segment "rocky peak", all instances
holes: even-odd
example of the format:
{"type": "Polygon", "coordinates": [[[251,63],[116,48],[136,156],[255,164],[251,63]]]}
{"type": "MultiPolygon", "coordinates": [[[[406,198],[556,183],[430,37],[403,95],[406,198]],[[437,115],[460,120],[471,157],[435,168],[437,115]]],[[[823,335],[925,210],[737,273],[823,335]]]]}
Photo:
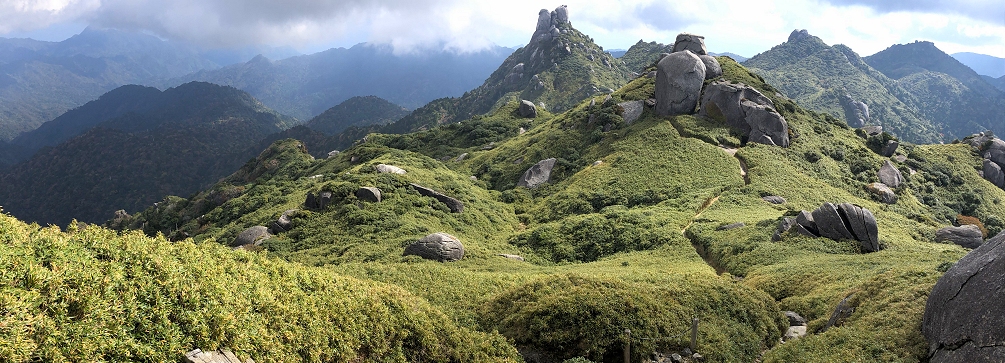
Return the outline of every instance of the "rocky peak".
{"type": "Polygon", "coordinates": [[[792,32],[788,38],[788,42],[796,42],[805,39],[810,38],[811,36],[806,29],[797,29],[792,31],[792,32]]]}
{"type": "Polygon", "coordinates": [[[546,9],[539,10],[539,16],[536,29],[531,42],[536,42],[549,41],[559,37],[563,32],[569,23],[568,12],[567,5],[563,5],[550,12],[546,9]]]}

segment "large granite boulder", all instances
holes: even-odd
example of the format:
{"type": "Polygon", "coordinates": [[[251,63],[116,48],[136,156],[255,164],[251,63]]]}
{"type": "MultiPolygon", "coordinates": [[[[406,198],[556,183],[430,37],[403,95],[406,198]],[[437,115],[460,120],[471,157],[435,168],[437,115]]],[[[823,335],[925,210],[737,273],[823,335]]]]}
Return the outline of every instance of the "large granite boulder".
{"type": "Polygon", "coordinates": [[[409,184],[421,195],[433,198],[447,206],[452,213],[459,213],[463,212],[464,208],[463,202],[459,200],[441,193],[432,189],[413,183],[409,184]]]}
{"type": "Polygon", "coordinates": [[[866,189],[879,198],[881,202],[888,204],[895,204],[899,198],[893,190],[883,183],[871,183],[866,186],[866,189]]]}
{"type": "Polygon", "coordinates": [[[528,118],[537,118],[537,111],[536,107],[533,102],[526,100],[521,100],[519,107],[518,112],[521,117],[528,118]]]}
{"type": "Polygon", "coordinates": [[[874,252],[880,250],[878,235],[878,226],[874,215],[867,209],[847,203],[836,205],[829,203],[825,203],[820,207],[812,212],[802,211],[794,218],[785,218],[778,227],[772,239],[776,241],[781,240],[782,234],[791,229],[795,230],[799,233],[807,236],[828,238],[836,240],[845,239],[858,241],[863,252],[874,252]]]}
{"type": "Polygon", "coordinates": [[[677,36],[671,52],[679,52],[687,50],[696,55],[707,55],[707,51],[704,40],[704,36],[687,33],[682,33],[677,36]]]}
{"type": "Polygon", "coordinates": [[[304,204],[305,208],[312,211],[319,211],[325,209],[329,205],[330,205],[333,194],[331,192],[323,191],[316,195],[310,192],[306,196],[304,204]]]}
{"type": "Polygon", "coordinates": [[[880,182],[891,188],[898,188],[904,181],[903,175],[889,160],[885,160],[883,166],[878,170],[877,175],[880,182]]]}
{"type": "Polygon", "coordinates": [[[888,140],[887,144],[883,147],[881,151],[881,155],[888,157],[892,157],[895,153],[899,146],[899,142],[895,140],[888,140]]]}
{"type": "Polygon", "coordinates": [[[564,24],[569,22],[568,7],[565,5],[561,5],[554,10],[551,14],[552,18],[552,25],[555,26],[564,24]]]}
{"type": "Polygon", "coordinates": [[[644,109],[643,105],[643,101],[640,100],[636,101],[628,101],[617,104],[624,110],[622,114],[625,124],[630,124],[637,120],[641,115],[644,109]]]}
{"type": "Polygon", "coordinates": [[[261,244],[261,242],[271,237],[267,227],[263,226],[255,226],[246,229],[237,235],[230,245],[231,247],[252,246],[256,246],[261,244]]]}
{"type": "Polygon", "coordinates": [[[746,108],[746,122],[752,128],[748,137],[748,141],[763,144],[785,147],[789,146],[788,126],[784,119],[772,106],[759,104],[749,100],[741,100],[741,107],[746,108]]]}
{"type": "Polygon", "coordinates": [[[928,361],[932,363],[957,362],[1005,362],[1005,304],[1002,299],[1005,289],[1005,231],[973,250],[957,262],[937,281],[928,298],[922,324],[922,332],[928,344],[928,361]]]}
{"type": "Polygon", "coordinates": [[[715,57],[708,55],[699,55],[699,57],[702,61],[706,68],[705,79],[707,80],[716,78],[722,76],[723,72],[721,66],[715,57]]]}
{"type": "Polygon", "coordinates": [[[706,72],[705,65],[699,57],[690,51],[684,51],[672,53],[659,61],[657,65],[656,88],[655,92],[657,113],[662,116],[673,115],[692,114],[698,104],[706,72]]]}
{"type": "Polygon", "coordinates": [[[963,247],[972,249],[977,248],[983,243],[983,234],[979,227],[974,225],[962,225],[957,227],[953,226],[940,229],[936,232],[936,242],[950,242],[959,245],[963,247]]]}
{"type": "Polygon", "coordinates": [[[553,169],[557,159],[553,158],[549,158],[541,161],[525,171],[521,178],[517,184],[519,186],[529,188],[535,188],[540,185],[547,183],[550,179],[550,175],[553,169]]]}
{"type": "Polygon", "coordinates": [[[270,233],[275,234],[289,231],[293,228],[292,217],[299,211],[296,209],[291,209],[283,212],[277,220],[273,222],[269,230],[270,233]]]}
{"type": "Polygon", "coordinates": [[[1000,188],[1005,188],[1005,173],[999,165],[989,160],[985,159],[983,162],[983,170],[984,178],[990,182],[994,185],[1000,188]]]}
{"type": "Polygon", "coordinates": [[[462,260],[464,253],[464,247],[456,237],[442,232],[438,232],[424,237],[406,247],[403,256],[416,255],[426,259],[442,262],[448,262],[462,260]]]}
{"type": "Polygon", "coordinates": [[[725,123],[732,128],[738,130],[742,135],[747,137],[749,142],[754,142],[785,147],[789,145],[788,125],[784,118],[774,110],[772,101],[752,87],[742,84],[736,84],[728,82],[714,82],[707,86],[702,96],[700,115],[714,119],[725,123]]]}
{"type": "Polygon", "coordinates": [[[791,32],[789,38],[788,36],[787,42],[797,42],[804,39],[810,38],[811,36],[806,29],[796,29],[791,32]]]}
{"type": "Polygon", "coordinates": [[[375,187],[361,187],[354,193],[357,199],[369,202],[380,202],[382,199],[381,191],[375,187]]]}

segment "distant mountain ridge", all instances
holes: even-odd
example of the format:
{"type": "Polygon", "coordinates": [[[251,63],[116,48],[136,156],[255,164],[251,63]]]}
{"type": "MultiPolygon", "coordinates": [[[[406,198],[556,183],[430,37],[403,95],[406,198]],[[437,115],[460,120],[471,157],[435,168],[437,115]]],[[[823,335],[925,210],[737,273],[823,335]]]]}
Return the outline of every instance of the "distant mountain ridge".
{"type": "Polygon", "coordinates": [[[853,128],[865,125],[882,125],[885,130],[905,140],[918,143],[934,143],[943,139],[940,127],[922,116],[917,105],[918,100],[894,80],[874,69],[849,48],[843,45],[830,46],[804,30],[792,31],[787,41],[749,59],[742,64],[781,90],[786,96],[794,99],[806,108],[825,113],[847,121],[853,128]]]}
{"type": "Polygon", "coordinates": [[[967,52],[952,53],[951,56],[977,73],[983,76],[987,76],[991,78],[998,78],[1005,77],[1005,58],[1001,58],[982,54],[967,52]]]}
{"type": "Polygon", "coordinates": [[[939,49],[931,42],[920,41],[915,43],[894,45],[883,51],[863,59],[871,66],[891,78],[919,99],[918,108],[925,117],[944,127],[948,138],[961,138],[985,130],[990,130],[1000,134],[1005,134],[1005,93],[989,83],[973,70],[939,49]]]}
{"type": "Polygon", "coordinates": [[[121,96],[140,89],[133,85],[104,97],[103,102],[112,107],[131,110],[102,120],[85,132],[54,147],[46,147],[24,162],[14,166],[0,178],[0,203],[6,211],[26,220],[64,225],[73,218],[88,222],[104,221],[117,209],[138,210],[148,206],[165,195],[188,195],[231,173],[261,150],[253,149],[259,140],[293,125],[294,120],[270,110],[245,92],[233,88],[198,82],[193,82],[161,92],[154,89],[143,88],[146,97],[130,98],[121,96]]]}
{"type": "Polygon", "coordinates": [[[47,42],[28,39],[14,39],[0,38],[0,140],[11,140],[22,132],[29,131],[71,109],[94,99],[108,91],[125,84],[148,84],[158,79],[176,77],[203,69],[219,66],[204,58],[196,48],[180,43],[165,41],[150,35],[89,27],[79,34],[60,42],[47,42]]]}
{"type": "Polygon", "coordinates": [[[374,95],[410,109],[419,107],[437,98],[460,95],[481,83],[510,52],[510,48],[496,47],[479,52],[463,54],[442,50],[412,54],[396,55],[391,47],[361,43],[349,48],[330,49],[322,52],[273,61],[261,55],[247,62],[218,69],[201,71],[161,82],[160,86],[172,86],[192,81],[202,81],[231,86],[247,91],[272,109],[305,121],[354,96],[374,95]]]}
{"type": "Polygon", "coordinates": [[[354,126],[363,127],[373,125],[384,125],[398,120],[409,113],[409,110],[378,97],[372,96],[355,96],[327,110],[306,123],[309,128],[330,135],[335,135],[349,127],[354,126]]]}

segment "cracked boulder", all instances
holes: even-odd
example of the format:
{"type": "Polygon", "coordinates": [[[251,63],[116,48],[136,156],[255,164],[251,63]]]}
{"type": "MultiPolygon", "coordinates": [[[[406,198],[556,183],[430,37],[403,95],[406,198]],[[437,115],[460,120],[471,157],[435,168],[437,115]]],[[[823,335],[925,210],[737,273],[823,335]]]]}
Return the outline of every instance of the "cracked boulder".
{"type": "Polygon", "coordinates": [[[774,108],[773,102],[755,89],[747,85],[724,81],[709,84],[702,95],[700,115],[714,119],[724,123],[738,131],[751,142],[788,147],[789,143],[788,126],[786,121],[774,108]]]}
{"type": "Polygon", "coordinates": [[[698,104],[706,72],[706,67],[700,58],[689,50],[678,51],[660,59],[657,65],[656,86],[655,93],[657,113],[662,116],[693,114],[698,104]]]}
{"type": "Polygon", "coordinates": [[[426,236],[414,242],[405,248],[403,256],[415,255],[429,260],[433,260],[441,262],[449,262],[461,260],[464,254],[464,248],[460,241],[455,237],[446,233],[438,232],[426,236]]]}
{"type": "Polygon", "coordinates": [[[922,332],[928,344],[928,360],[932,363],[955,362],[1005,362],[1005,304],[1002,299],[1005,288],[1005,231],[992,238],[966,255],[950,268],[936,283],[927,301],[922,326],[922,332]]]}
{"type": "Polygon", "coordinates": [[[837,205],[830,203],[825,203],[820,207],[812,212],[802,211],[794,218],[785,218],[777,228],[772,240],[777,241],[781,240],[783,234],[792,228],[800,234],[812,237],[823,237],[835,240],[847,239],[860,242],[862,252],[866,253],[880,251],[880,246],[878,236],[878,226],[874,215],[867,209],[848,203],[844,203],[837,205]]]}
{"type": "Polygon", "coordinates": [[[518,110],[519,115],[524,118],[537,118],[537,109],[533,102],[526,100],[521,100],[518,110]]]}

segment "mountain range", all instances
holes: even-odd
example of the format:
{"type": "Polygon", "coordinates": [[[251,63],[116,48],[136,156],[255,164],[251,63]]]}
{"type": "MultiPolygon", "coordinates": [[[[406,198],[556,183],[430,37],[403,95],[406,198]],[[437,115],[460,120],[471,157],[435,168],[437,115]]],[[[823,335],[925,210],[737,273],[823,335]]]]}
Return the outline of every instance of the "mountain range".
{"type": "Polygon", "coordinates": [[[743,64],[776,86],[787,96],[796,100],[810,109],[844,119],[852,126],[881,125],[885,130],[905,140],[921,143],[948,141],[985,130],[1003,131],[1005,110],[1005,94],[989,84],[973,71],[939,50],[930,42],[896,45],[882,52],[863,58],[844,45],[827,46],[822,40],[804,31],[795,30],[786,42],[747,60],[743,64]]]}
{"type": "Polygon", "coordinates": [[[23,132],[29,131],[69,110],[94,99],[106,92],[125,84],[141,84],[164,78],[177,77],[203,69],[218,67],[215,63],[201,56],[196,48],[179,43],[164,41],[150,35],[89,27],[79,34],[60,42],[48,42],[29,39],[12,39],[0,38],[0,121],[0,140],[9,141],[23,132]]]}
{"type": "Polygon", "coordinates": [[[172,86],[192,81],[201,81],[230,86],[244,90],[278,112],[303,120],[307,120],[354,96],[374,95],[407,108],[417,108],[437,98],[460,95],[481,83],[512,51],[508,48],[496,47],[473,53],[459,53],[445,50],[422,52],[414,54],[395,54],[390,46],[359,44],[350,48],[336,48],[313,54],[272,61],[260,55],[243,64],[237,64],[218,69],[202,71],[158,83],[162,86],[172,86]]]}
{"type": "Polygon", "coordinates": [[[66,224],[72,219],[91,222],[105,220],[117,209],[137,210],[150,205],[164,195],[187,195],[207,186],[232,172],[260,150],[251,149],[259,140],[292,126],[294,120],[270,110],[246,93],[230,87],[194,82],[163,91],[148,87],[124,86],[57,119],[69,129],[88,125],[87,130],[54,146],[45,146],[24,162],[17,164],[1,175],[0,198],[6,211],[25,219],[45,224],[66,224]]]}
{"type": "MultiPolygon", "coordinates": [[[[995,129],[996,90],[981,76],[927,42],[898,45],[863,59],[845,45],[829,45],[805,31],[794,31],[787,41],[744,62],[732,56],[705,57],[705,38],[683,33],[672,45],[639,41],[617,59],[572,26],[566,5],[541,12],[532,38],[462,96],[435,99],[411,111],[378,95],[348,97],[329,108],[343,84],[321,85],[296,70],[318,71],[320,79],[345,80],[322,65],[346,55],[389,56],[366,46],[273,62],[263,58],[202,74],[243,82],[240,87],[193,81],[162,90],[138,85],[120,86],[0,146],[0,159],[32,156],[0,174],[0,332],[0,361],[171,361],[214,353],[262,361],[579,363],[635,361],[720,362],[933,362],[982,344],[981,335],[1000,334],[993,290],[1003,274],[995,257],[1005,236],[1005,142],[981,128],[995,129]],[[290,109],[319,107],[305,118],[288,116],[256,98],[255,91],[290,109]],[[963,341],[945,343],[931,331],[956,333],[960,325],[968,333],[963,341]],[[944,291],[963,308],[932,307],[944,291]]],[[[400,74],[398,85],[423,83],[400,74]]],[[[978,350],[998,352],[993,340],[978,350]]]]}

